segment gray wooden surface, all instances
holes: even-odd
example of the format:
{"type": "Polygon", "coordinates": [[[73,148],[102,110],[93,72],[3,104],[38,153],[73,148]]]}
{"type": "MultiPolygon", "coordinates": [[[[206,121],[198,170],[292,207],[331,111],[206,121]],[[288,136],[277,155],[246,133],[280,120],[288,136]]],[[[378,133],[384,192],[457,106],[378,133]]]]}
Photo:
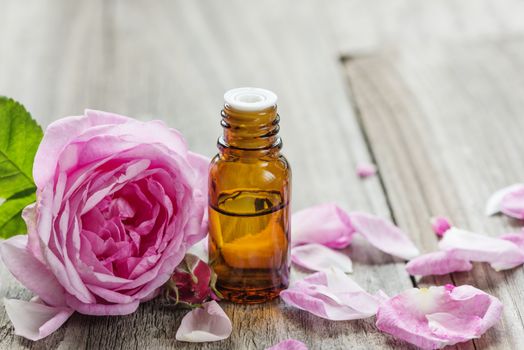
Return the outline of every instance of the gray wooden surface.
{"type": "MultiPolygon", "coordinates": [[[[183,132],[193,150],[211,156],[215,153],[215,141],[221,130],[218,123],[223,92],[229,88],[250,85],[269,88],[278,93],[284,151],[294,170],[293,209],[333,200],[346,208],[368,211],[395,220],[425,252],[435,248],[436,240],[427,222],[431,215],[448,215],[458,226],[495,235],[511,229],[516,223],[500,218],[483,218],[482,208],[488,195],[495,189],[523,179],[524,80],[521,73],[524,68],[524,5],[518,1],[386,0],[282,1],[132,1],[0,0],[0,93],[22,101],[43,126],[60,117],[79,114],[87,107],[115,112],[146,120],[160,117],[183,132]],[[376,161],[381,175],[361,182],[353,172],[359,161],[376,161]]],[[[329,322],[276,302],[255,306],[223,305],[235,328],[229,340],[204,345],[177,342],[174,334],[185,311],[175,310],[155,301],[143,304],[135,314],[123,317],[91,317],[75,314],[59,331],[42,341],[31,342],[15,336],[4,310],[0,307],[0,348],[72,349],[140,349],[147,348],[262,349],[290,337],[304,341],[312,349],[409,348],[404,344],[376,331],[373,318],[349,322],[329,322]]],[[[479,340],[457,346],[462,349],[515,349],[524,344],[522,285],[524,281],[522,269],[496,274],[486,266],[476,266],[473,273],[412,281],[404,270],[404,262],[376,251],[359,239],[348,251],[355,263],[353,278],[369,291],[383,290],[391,295],[417,284],[470,283],[499,297],[505,303],[504,320],[479,340]]],[[[0,296],[30,298],[2,267],[0,296]]]]}

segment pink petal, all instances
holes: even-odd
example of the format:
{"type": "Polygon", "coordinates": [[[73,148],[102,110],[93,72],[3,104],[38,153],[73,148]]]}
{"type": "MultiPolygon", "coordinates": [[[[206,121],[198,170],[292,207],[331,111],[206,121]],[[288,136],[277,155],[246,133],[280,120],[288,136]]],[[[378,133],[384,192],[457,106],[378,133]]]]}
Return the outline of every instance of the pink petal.
{"type": "Polygon", "coordinates": [[[506,215],[512,217],[519,219],[524,219],[524,185],[523,187],[505,194],[502,199],[500,206],[501,211],[506,215]]]}
{"type": "Polygon", "coordinates": [[[135,300],[131,302],[127,303],[117,304],[92,304],[84,303],[80,301],[75,297],[69,294],[66,294],[66,302],[69,307],[74,310],[82,314],[88,315],[101,316],[106,316],[127,315],[132,313],[136,311],[139,305],[140,300],[135,300]]]}
{"type": "Polygon", "coordinates": [[[54,175],[59,155],[65,146],[88,128],[98,125],[124,123],[130,120],[129,118],[109,113],[101,113],[88,116],[79,116],[63,118],[51,123],[46,130],[35,157],[33,168],[33,176],[37,187],[42,188],[54,175]]]}
{"type": "MultiPolygon", "coordinates": [[[[470,338],[463,337],[466,333],[474,333],[479,327],[482,320],[476,316],[472,316],[461,318],[448,313],[443,312],[441,313],[434,313],[426,316],[430,330],[437,336],[442,337],[460,339],[466,341],[470,338]]],[[[477,338],[477,336],[471,336],[471,338],[477,338]]]]}
{"type": "Polygon", "coordinates": [[[294,339],[289,339],[282,341],[280,343],[265,349],[268,350],[308,350],[307,346],[302,342],[294,339]]]}
{"type": "Polygon", "coordinates": [[[25,207],[22,212],[22,217],[26,224],[27,228],[27,236],[28,238],[27,247],[32,254],[35,258],[43,263],[44,259],[40,248],[40,244],[37,231],[37,221],[36,202],[25,207]]]}
{"type": "MultiPolygon", "coordinates": [[[[208,202],[207,198],[208,190],[207,188],[208,184],[208,179],[209,167],[210,159],[200,154],[188,151],[188,161],[194,169],[195,173],[195,201],[199,200],[205,203],[202,207],[206,207],[208,202]]],[[[201,229],[200,233],[197,237],[202,237],[208,233],[208,212],[209,211],[205,210],[203,219],[201,221],[201,229]]],[[[194,242],[191,239],[190,243],[194,242]]]]}
{"type": "Polygon", "coordinates": [[[350,244],[354,233],[354,231],[350,225],[347,213],[334,204],[322,204],[302,210],[292,215],[292,237],[291,241],[293,246],[308,243],[318,243],[333,248],[344,248],[350,244]]]}
{"type": "Polygon", "coordinates": [[[421,348],[428,349],[440,348],[479,337],[499,320],[502,312],[502,304],[498,299],[471,286],[466,285],[458,287],[448,286],[424,288],[420,289],[412,288],[382,303],[378,309],[376,326],[382,331],[388,333],[397,338],[404,340],[421,348]]]}
{"type": "Polygon", "coordinates": [[[294,263],[313,271],[320,271],[334,267],[341,269],[343,272],[348,273],[352,272],[352,261],[348,256],[342,253],[338,252],[319,244],[313,243],[292,248],[291,253],[291,258],[294,263]]]}
{"type": "Polygon", "coordinates": [[[187,313],[182,320],[176,334],[176,339],[180,341],[193,342],[209,342],[222,340],[228,338],[232,331],[232,326],[231,321],[219,305],[214,301],[209,301],[211,302],[204,303],[202,308],[195,309],[187,313]]]}
{"type": "Polygon", "coordinates": [[[485,215],[490,216],[500,212],[501,208],[501,204],[503,199],[507,194],[524,189],[524,184],[519,183],[501,189],[492,194],[488,200],[486,204],[485,211],[485,215]]]}
{"type": "Polygon", "coordinates": [[[448,219],[444,217],[435,217],[431,219],[431,223],[433,231],[434,231],[437,236],[442,237],[445,233],[445,232],[451,228],[451,225],[448,219]]]}
{"type": "Polygon", "coordinates": [[[407,260],[416,256],[419,255],[419,251],[413,243],[404,232],[387,220],[366,213],[358,212],[353,212],[349,214],[351,225],[355,231],[363,235],[368,241],[371,244],[382,251],[407,260]]]}
{"type": "Polygon", "coordinates": [[[204,156],[197,153],[192,152],[188,151],[188,161],[194,170],[195,172],[195,181],[198,183],[195,187],[199,189],[203,194],[207,194],[208,178],[210,158],[204,156]]]}
{"type": "Polygon", "coordinates": [[[188,249],[187,254],[192,254],[196,256],[201,260],[207,263],[209,259],[208,246],[208,237],[206,234],[206,237],[196,243],[188,249]]]}
{"type": "Polygon", "coordinates": [[[430,275],[442,275],[454,272],[463,271],[468,271],[472,269],[472,265],[468,260],[464,260],[456,257],[453,251],[437,251],[416,257],[408,262],[406,266],[407,272],[412,275],[419,275],[423,276],[430,275]]]}
{"type": "Polygon", "coordinates": [[[128,295],[124,294],[102,287],[95,285],[86,284],[86,287],[94,294],[103,299],[108,303],[127,304],[134,302],[134,298],[128,295]]]}
{"type": "Polygon", "coordinates": [[[478,262],[488,262],[496,271],[500,270],[509,269],[524,263],[524,251],[520,249],[517,245],[507,240],[481,235],[452,227],[438,244],[441,250],[453,251],[454,258],[478,262]]]}
{"type": "Polygon", "coordinates": [[[55,307],[49,306],[33,301],[25,301],[13,299],[4,299],[4,303],[6,311],[10,319],[14,326],[16,335],[22,336],[33,341],[41,339],[49,335],[58,329],[72,315],[74,311],[66,307],[55,307]]]}
{"type": "Polygon", "coordinates": [[[375,165],[370,163],[358,163],[356,169],[357,175],[362,178],[364,178],[372,176],[376,174],[377,170],[375,165]]]}
{"type": "Polygon", "coordinates": [[[329,270],[315,273],[296,283],[286,290],[282,291],[280,294],[281,299],[287,304],[309,312],[320,317],[331,320],[349,320],[365,318],[374,315],[376,312],[380,301],[379,298],[370,294],[365,291],[341,270],[333,268],[329,270]]]}
{"type": "Polygon", "coordinates": [[[510,233],[502,235],[498,238],[509,241],[513,243],[519,247],[523,252],[524,250],[524,233],[510,233]]]}
{"type": "Polygon", "coordinates": [[[0,244],[0,254],[5,265],[15,278],[27,288],[40,297],[48,304],[54,306],[65,306],[65,300],[64,289],[50,270],[32,255],[27,246],[28,237],[25,235],[18,235],[6,240],[0,244]]]}

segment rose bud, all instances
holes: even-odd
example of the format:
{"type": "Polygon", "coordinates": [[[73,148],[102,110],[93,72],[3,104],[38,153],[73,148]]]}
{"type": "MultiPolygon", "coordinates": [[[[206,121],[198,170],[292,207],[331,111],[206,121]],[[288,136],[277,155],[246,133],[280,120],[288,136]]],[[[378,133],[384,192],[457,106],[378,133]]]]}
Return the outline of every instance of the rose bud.
{"type": "Polygon", "coordinates": [[[198,307],[205,302],[209,300],[218,300],[223,296],[215,289],[216,275],[208,265],[193,254],[187,254],[181,264],[175,270],[171,278],[166,285],[166,295],[168,299],[176,304],[181,303],[190,307],[198,307]]]}

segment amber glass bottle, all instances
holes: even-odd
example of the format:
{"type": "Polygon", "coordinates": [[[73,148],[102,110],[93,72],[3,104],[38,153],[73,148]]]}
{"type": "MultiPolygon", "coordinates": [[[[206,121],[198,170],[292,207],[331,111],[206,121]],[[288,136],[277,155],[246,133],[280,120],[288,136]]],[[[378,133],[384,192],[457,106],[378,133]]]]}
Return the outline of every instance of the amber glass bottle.
{"type": "Polygon", "coordinates": [[[219,153],[211,160],[209,182],[209,214],[210,228],[209,251],[210,263],[218,277],[217,287],[227,300],[239,303],[259,303],[277,297],[280,291],[288,287],[290,262],[289,257],[290,223],[289,210],[291,182],[291,172],[288,162],[280,152],[283,143],[278,135],[279,127],[279,118],[276,107],[277,96],[268,90],[253,88],[241,88],[228,91],[225,95],[225,106],[221,113],[222,119],[223,135],[218,140],[219,153]]]}

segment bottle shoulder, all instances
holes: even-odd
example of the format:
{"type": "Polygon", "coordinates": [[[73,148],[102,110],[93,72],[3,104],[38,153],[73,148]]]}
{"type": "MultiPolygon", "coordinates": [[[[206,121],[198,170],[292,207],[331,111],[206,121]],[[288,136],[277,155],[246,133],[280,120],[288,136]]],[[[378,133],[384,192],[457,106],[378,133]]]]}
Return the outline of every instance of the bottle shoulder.
{"type": "Polygon", "coordinates": [[[288,160],[282,155],[256,158],[252,157],[236,157],[224,156],[219,153],[212,158],[209,169],[211,179],[218,181],[230,181],[238,183],[255,181],[270,182],[279,182],[283,181],[288,182],[291,176],[291,169],[288,160]]]}

